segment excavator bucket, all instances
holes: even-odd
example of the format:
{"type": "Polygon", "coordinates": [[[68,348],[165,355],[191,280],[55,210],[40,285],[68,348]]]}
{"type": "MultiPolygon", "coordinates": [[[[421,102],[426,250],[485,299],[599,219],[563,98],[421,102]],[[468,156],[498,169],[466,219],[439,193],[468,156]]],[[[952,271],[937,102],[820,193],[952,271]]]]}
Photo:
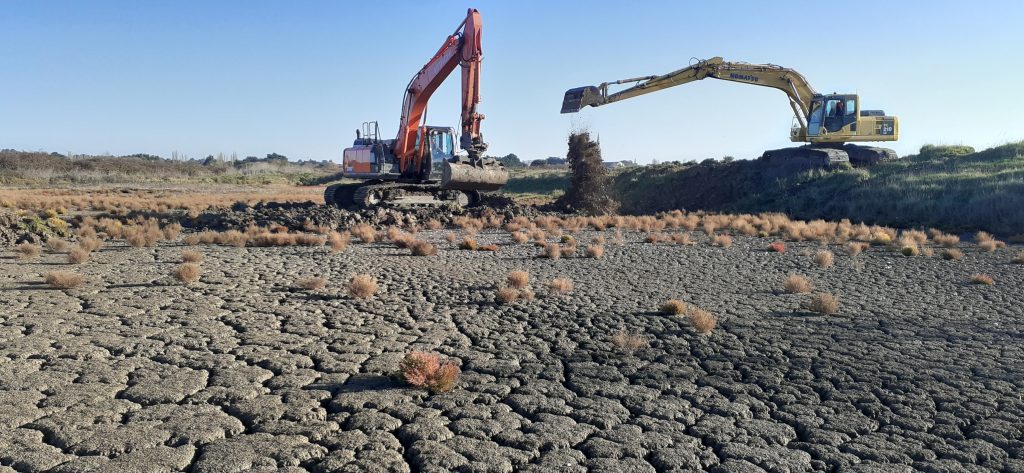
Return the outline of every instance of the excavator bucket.
{"type": "Polygon", "coordinates": [[[599,88],[594,86],[586,86],[568,90],[565,94],[561,110],[561,114],[572,113],[576,113],[584,107],[589,105],[591,106],[599,104],[603,98],[599,88]]]}
{"type": "Polygon", "coordinates": [[[445,161],[442,170],[441,185],[443,189],[448,189],[470,191],[494,191],[499,189],[507,183],[509,176],[503,165],[495,161],[483,162],[476,164],[465,162],[455,162],[445,161]]]}

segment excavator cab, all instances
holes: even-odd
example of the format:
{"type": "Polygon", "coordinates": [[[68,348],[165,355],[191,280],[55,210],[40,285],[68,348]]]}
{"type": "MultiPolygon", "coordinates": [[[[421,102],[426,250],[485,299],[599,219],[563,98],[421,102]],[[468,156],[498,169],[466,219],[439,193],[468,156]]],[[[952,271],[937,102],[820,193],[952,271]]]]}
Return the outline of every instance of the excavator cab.
{"type": "Polygon", "coordinates": [[[851,94],[835,94],[831,95],[819,95],[814,97],[811,102],[807,130],[807,137],[816,137],[826,133],[839,133],[852,124],[847,131],[855,133],[857,118],[860,114],[858,96],[851,94]]]}

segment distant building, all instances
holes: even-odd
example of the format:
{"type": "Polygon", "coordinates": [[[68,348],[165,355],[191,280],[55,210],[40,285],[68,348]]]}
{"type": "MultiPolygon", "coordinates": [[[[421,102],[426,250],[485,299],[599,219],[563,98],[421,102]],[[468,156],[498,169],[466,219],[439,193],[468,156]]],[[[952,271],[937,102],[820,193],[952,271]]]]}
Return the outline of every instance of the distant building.
{"type": "Polygon", "coordinates": [[[630,161],[625,161],[609,162],[605,161],[607,162],[603,162],[603,166],[607,169],[616,169],[637,166],[636,162],[630,161]]]}

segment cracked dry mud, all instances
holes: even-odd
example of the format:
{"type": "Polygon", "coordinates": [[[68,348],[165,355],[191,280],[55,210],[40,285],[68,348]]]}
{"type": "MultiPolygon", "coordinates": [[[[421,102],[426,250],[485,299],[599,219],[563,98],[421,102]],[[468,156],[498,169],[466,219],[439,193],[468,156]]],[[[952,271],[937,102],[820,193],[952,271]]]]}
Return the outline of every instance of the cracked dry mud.
{"type": "MultiPolygon", "coordinates": [[[[339,255],[311,247],[265,248],[206,247],[201,281],[185,287],[168,276],[184,246],[164,243],[155,248],[135,249],[111,242],[78,270],[89,277],[85,287],[64,291],[42,287],[41,273],[65,268],[63,255],[49,254],[28,263],[0,258],[0,471],[594,471],[974,471],[1024,471],[1024,346],[1021,328],[1023,266],[1008,264],[1010,252],[983,253],[971,246],[957,263],[872,249],[853,260],[838,249],[835,268],[817,268],[803,250],[816,250],[817,244],[792,244],[785,255],[763,251],[770,240],[739,237],[731,248],[713,248],[701,234],[695,247],[644,244],[632,233],[623,247],[608,245],[604,259],[537,259],[534,246],[502,246],[497,253],[456,251],[435,232],[423,232],[443,249],[437,257],[413,257],[391,246],[354,244],[339,255]],[[459,362],[464,372],[454,392],[436,395],[410,389],[389,377],[406,351],[437,351],[459,362]],[[809,296],[778,293],[783,277],[791,271],[809,276],[817,288],[840,295],[840,315],[813,316],[800,309],[809,296]],[[718,314],[720,324],[710,336],[698,336],[683,317],[656,314],[660,302],[675,297],[718,314]],[[494,289],[511,269],[529,270],[538,299],[505,306],[494,304],[494,289]],[[355,271],[377,275],[382,290],[365,302],[346,297],[342,284],[355,271]],[[632,355],[617,351],[609,340],[621,327],[645,335],[651,346],[632,355]],[[540,283],[561,276],[572,277],[577,288],[567,296],[545,296],[540,283]],[[291,288],[296,278],[322,275],[332,280],[326,289],[311,293],[291,288]],[[994,286],[971,286],[964,279],[977,271],[994,276],[994,286]]],[[[481,241],[507,243],[507,234],[483,232],[481,241]]]]}

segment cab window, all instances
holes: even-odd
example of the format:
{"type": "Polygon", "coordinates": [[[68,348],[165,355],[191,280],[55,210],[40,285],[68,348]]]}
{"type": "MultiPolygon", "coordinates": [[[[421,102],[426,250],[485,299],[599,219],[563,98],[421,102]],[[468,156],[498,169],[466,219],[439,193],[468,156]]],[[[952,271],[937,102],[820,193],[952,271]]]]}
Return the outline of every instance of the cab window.
{"type": "Polygon", "coordinates": [[[853,99],[846,100],[845,113],[846,116],[850,116],[855,115],[856,109],[856,101],[853,99]]]}

